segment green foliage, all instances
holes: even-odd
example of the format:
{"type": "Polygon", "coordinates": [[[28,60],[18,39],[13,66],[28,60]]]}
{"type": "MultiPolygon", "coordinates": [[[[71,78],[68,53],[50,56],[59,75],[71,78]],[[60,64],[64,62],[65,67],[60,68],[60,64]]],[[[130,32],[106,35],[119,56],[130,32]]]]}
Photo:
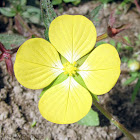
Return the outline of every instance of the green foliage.
{"type": "Polygon", "coordinates": [[[77,0],[62,0],[66,3],[73,2],[77,0]]]}
{"type": "Polygon", "coordinates": [[[25,6],[27,2],[27,0],[8,0],[11,4],[17,7],[18,5],[25,6]]]}
{"type": "Polygon", "coordinates": [[[119,8],[125,8],[126,4],[128,4],[128,3],[133,1],[129,0],[123,0],[121,4],[120,3],[119,8]]]}
{"type": "Polygon", "coordinates": [[[133,47],[126,45],[124,48],[129,51],[133,51],[133,47]]]}
{"type": "Polygon", "coordinates": [[[10,17],[14,17],[16,14],[16,12],[14,8],[6,7],[1,8],[0,6],[0,10],[1,14],[3,14],[5,16],[10,17]]]}
{"type": "Polygon", "coordinates": [[[27,40],[22,36],[15,34],[10,34],[12,35],[8,34],[0,34],[0,41],[6,48],[7,49],[11,50],[12,49],[18,47],[24,42],[27,40]]]}
{"type": "Polygon", "coordinates": [[[134,102],[137,95],[140,89],[140,72],[132,72],[130,73],[131,77],[124,82],[123,85],[129,85],[130,84],[137,79],[138,79],[138,80],[135,86],[134,85],[134,89],[132,93],[131,100],[132,104],[134,102]]]}
{"type": "Polygon", "coordinates": [[[76,5],[80,3],[82,1],[80,0],[62,0],[64,1],[60,0],[52,0],[52,4],[54,5],[58,5],[62,3],[62,2],[69,3],[71,2],[72,4],[76,5]]]}
{"type": "Polygon", "coordinates": [[[133,78],[133,76],[131,77],[124,82],[123,85],[129,85],[130,84],[138,78],[134,76],[133,78]]]}
{"type": "Polygon", "coordinates": [[[49,39],[48,34],[49,27],[51,22],[57,17],[52,5],[50,1],[51,0],[41,0],[41,13],[44,23],[44,24],[46,28],[45,33],[45,37],[47,41],[49,39]]]}
{"type": "Polygon", "coordinates": [[[103,44],[107,43],[104,41],[100,41],[96,43],[96,47],[97,47],[102,44],[103,44]]]}
{"type": "Polygon", "coordinates": [[[131,42],[128,36],[124,36],[124,38],[130,45],[131,43],[131,42]]]}
{"type": "Polygon", "coordinates": [[[24,18],[28,21],[32,23],[39,24],[41,20],[41,15],[40,17],[41,14],[40,9],[32,6],[26,6],[25,8],[27,9],[25,11],[21,13],[22,17],[24,18]]]}
{"type": "Polygon", "coordinates": [[[62,0],[52,0],[52,5],[58,5],[62,3],[62,0]]]}
{"type": "Polygon", "coordinates": [[[31,125],[31,127],[35,127],[37,122],[35,121],[33,121],[31,125]]]}
{"type": "Polygon", "coordinates": [[[122,43],[118,42],[116,48],[118,52],[121,52],[122,50],[122,43]]]}
{"type": "Polygon", "coordinates": [[[137,38],[136,45],[137,46],[139,46],[140,44],[140,33],[137,38]]]}
{"type": "Polygon", "coordinates": [[[99,24],[99,13],[103,6],[104,5],[100,5],[98,6],[90,12],[89,17],[89,19],[93,22],[95,26],[99,24]]]}
{"type": "Polygon", "coordinates": [[[109,43],[114,46],[116,45],[116,42],[114,40],[110,40],[109,43]]]}
{"type": "Polygon", "coordinates": [[[97,46],[107,43],[105,41],[100,41],[96,43],[96,47],[99,47],[97,46]]]}
{"type": "Polygon", "coordinates": [[[81,125],[92,126],[98,126],[99,124],[99,120],[98,113],[91,109],[90,110],[86,116],[79,121],[77,123],[81,125]]]}
{"type": "Polygon", "coordinates": [[[140,73],[138,79],[138,80],[135,86],[132,94],[131,100],[132,104],[134,102],[137,95],[140,89],[140,73]]]}
{"type": "Polygon", "coordinates": [[[124,56],[121,58],[121,62],[123,63],[127,63],[129,60],[129,58],[124,56]]]}
{"type": "Polygon", "coordinates": [[[106,4],[113,1],[114,0],[99,0],[101,3],[106,4]]]}
{"type": "MultiPolygon", "coordinates": [[[[116,48],[118,52],[122,52],[123,51],[122,44],[121,42],[116,43],[114,40],[110,40],[110,42],[109,43],[114,46],[116,46],[116,48]]],[[[125,44],[124,49],[129,51],[133,51],[133,47],[126,45],[125,44]]],[[[126,43],[131,44],[131,42],[128,36],[125,36],[124,39],[128,42],[126,43]]]]}
{"type": "Polygon", "coordinates": [[[9,17],[13,17],[17,15],[21,15],[27,22],[29,22],[37,24],[41,24],[40,20],[41,18],[41,13],[39,8],[33,6],[25,5],[27,4],[27,0],[9,0],[10,4],[11,4],[10,7],[5,7],[1,8],[0,6],[0,13],[1,13],[5,16],[9,17]]]}

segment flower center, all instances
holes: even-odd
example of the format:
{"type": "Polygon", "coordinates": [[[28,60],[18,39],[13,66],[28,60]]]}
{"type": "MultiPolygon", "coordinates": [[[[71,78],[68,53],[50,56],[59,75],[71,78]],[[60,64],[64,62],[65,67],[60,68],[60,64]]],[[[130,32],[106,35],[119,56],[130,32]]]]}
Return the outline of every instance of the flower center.
{"type": "Polygon", "coordinates": [[[63,65],[64,66],[63,71],[64,69],[64,74],[69,74],[69,76],[73,76],[71,75],[76,74],[76,72],[77,68],[75,67],[76,63],[75,61],[73,64],[71,64],[68,62],[63,65]]]}

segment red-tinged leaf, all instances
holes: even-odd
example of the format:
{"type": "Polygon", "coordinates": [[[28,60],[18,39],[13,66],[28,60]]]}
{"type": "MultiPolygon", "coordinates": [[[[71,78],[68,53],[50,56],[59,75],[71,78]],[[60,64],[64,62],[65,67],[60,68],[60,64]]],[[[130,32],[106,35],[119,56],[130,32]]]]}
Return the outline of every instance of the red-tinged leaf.
{"type": "Polygon", "coordinates": [[[6,49],[5,49],[3,44],[0,42],[0,50],[2,53],[6,51],[6,49]]]}
{"type": "Polygon", "coordinates": [[[127,29],[131,27],[131,24],[125,24],[121,26],[116,28],[117,32],[120,33],[122,31],[127,29]]]}
{"type": "Polygon", "coordinates": [[[7,59],[5,59],[5,63],[6,63],[7,70],[10,76],[11,75],[13,78],[13,64],[11,58],[7,59]]]}
{"type": "Polygon", "coordinates": [[[107,30],[108,36],[112,38],[113,37],[114,37],[121,32],[129,28],[130,28],[131,24],[125,24],[121,26],[116,28],[112,28],[111,26],[108,26],[107,30]]]}

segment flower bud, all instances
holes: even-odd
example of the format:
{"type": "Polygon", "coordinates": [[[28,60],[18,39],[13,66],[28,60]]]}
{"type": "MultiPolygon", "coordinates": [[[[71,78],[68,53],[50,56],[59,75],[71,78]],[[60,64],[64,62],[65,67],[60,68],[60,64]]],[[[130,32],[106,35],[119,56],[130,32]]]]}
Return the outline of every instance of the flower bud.
{"type": "Polygon", "coordinates": [[[130,71],[134,72],[139,70],[140,68],[140,63],[138,61],[134,60],[133,60],[129,62],[128,61],[128,66],[130,70],[130,71]]]}

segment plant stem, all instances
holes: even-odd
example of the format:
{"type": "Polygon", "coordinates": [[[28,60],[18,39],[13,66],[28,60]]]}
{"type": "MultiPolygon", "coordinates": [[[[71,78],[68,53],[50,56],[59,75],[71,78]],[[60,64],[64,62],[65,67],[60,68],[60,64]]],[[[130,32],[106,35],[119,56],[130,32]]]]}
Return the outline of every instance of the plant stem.
{"type": "Polygon", "coordinates": [[[40,37],[34,33],[33,32],[28,25],[22,18],[20,15],[16,15],[16,17],[23,26],[23,27],[27,29],[27,30],[30,34],[35,36],[36,37],[40,37]]]}
{"type": "Polygon", "coordinates": [[[136,6],[139,13],[140,13],[140,7],[137,0],[134,0],[134,2],[136,6]]]}
{"type": "Polygon", "coordinates": [[[104,39],[108,37],[108,34],[106,33],[103,34],[97,37],[97,42],[104,39]]]}
{"type": "Polygon", "coordinates": [[[120,129],[129,140],[136,140],[132,134],[121,124],[114,118],[113,117],[109,112],[102,107],[94,97],[93,98],[93,104],[97,107],[100,112],[104,114],[104,116],[110,120],[114,125],[120,129]]]}

